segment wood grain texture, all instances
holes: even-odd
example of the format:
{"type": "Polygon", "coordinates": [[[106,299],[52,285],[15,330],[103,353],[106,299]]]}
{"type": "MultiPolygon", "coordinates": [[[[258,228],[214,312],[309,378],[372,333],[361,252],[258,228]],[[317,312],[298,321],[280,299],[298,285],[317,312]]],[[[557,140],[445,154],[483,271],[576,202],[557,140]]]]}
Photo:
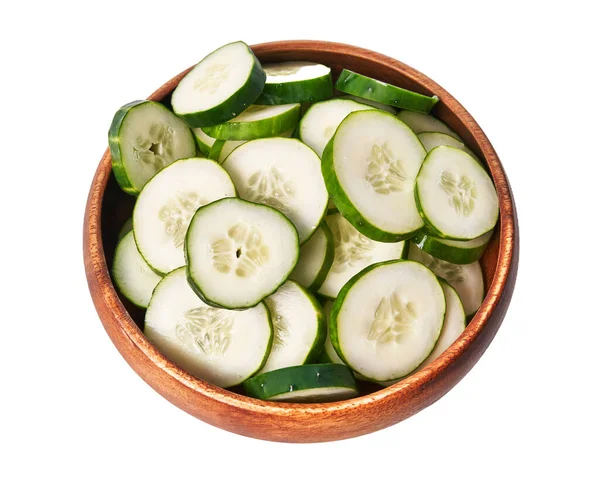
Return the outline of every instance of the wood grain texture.
{"type": "MultiPolygon", "coordinates": [[[[284,41],[255,45],[253,49],[261,61],[302,60],[316,61],[333,67],[334,79],[341,69],[345,68],[425,94],[438,96],[440,101],[432,113],[450,125],[487,164],[498,193],[500,204],[500,225],[482,260],[487,293],[483,304],[462,335],[443,355],[422,370],[390,387],[366,394],[356,399],[324,404],[291,404],[260,401],[214,386],[187,373],[161,355],[146,339],[140,329],[144,314],[120,298],[113,285],[109,273],[118,230],[131,211],[134,199],[120,191],[111,173],[111,159],[108,150],[104,153],[92,183],[85,213],[83,239],[84,262],[90,291],[99,316],[110,338],[130,366],[153,388],[171,402],[199,419],[232,432],[263,439],[287,442],[322,442],[358,436],[381,429],[408,418],[439,399],[463,378],[482,355],[498,330],[510,302],[517,274],[519,243],[517,215],[509,183],[502,166],[490,142],[470,114],[449,94],[432,80],[401,62],[371,51],[342,44],[314,41],[284,41]]],[[[169,95],[188,69],[166,83],[148,98],[168,101],[169,95]]]]}

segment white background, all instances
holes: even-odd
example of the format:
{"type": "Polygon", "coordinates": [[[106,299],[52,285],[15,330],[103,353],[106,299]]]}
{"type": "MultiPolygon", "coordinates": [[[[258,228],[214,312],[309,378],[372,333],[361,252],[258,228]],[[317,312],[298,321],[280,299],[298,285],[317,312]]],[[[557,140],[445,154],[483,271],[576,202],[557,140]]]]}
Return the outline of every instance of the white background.
{"type": "Polygon", "coordinates": [[[100,2],[5,2],[1,8],[0,66],[2,145],[0,152],[0,257],[2,270],[0,352],[0,479],[266,479],[425,479],[599,479],[598,456],[599,406],[598,211],[600,190],[598,28],[591,1],[549,2],[402,2],[253,1],[135,2],[104,0],[100,2]],[[246,439],[199,422],[162,399],[128,367],[104,333],[90,299],[84,275],[81,244],[84,207],[90,181],[107,143],[106,133],[115,110],[128,101],[148,96],[159,85],[222,44],[242,38],[248,43],[298,38],[331,40],[362,46],[399,59],[433,78],[463,103],[487,133],[506,168],[517,202],[521,232],[521,260],[516,292],[502,328],[482,359],[460,384],[434,406],[391,428],[353,440],[317,445],[286,445],[246,439]]]}

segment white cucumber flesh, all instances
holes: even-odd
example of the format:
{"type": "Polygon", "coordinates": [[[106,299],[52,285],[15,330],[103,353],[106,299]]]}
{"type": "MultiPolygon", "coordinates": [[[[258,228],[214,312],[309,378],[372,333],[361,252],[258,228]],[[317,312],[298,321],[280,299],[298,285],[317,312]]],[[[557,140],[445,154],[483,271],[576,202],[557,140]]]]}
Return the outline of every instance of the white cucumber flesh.
{"type": "Polygon", "coordinates": [[[316,230],[325,214],[328,201],[328,196],[321,172],[321,162],[317,155],[308,147],[296,139],[278,138],[270,138],[250,141],[237,148],[228,156],[223,165],[236,185],[240,198],[253,202],[268,205],[280,211],[293,222],[298,232],[301,244],[305,242],[316,230]]]}
{"type": "Polygon", "coordinates": [[[267,77],[261,96],[257,99],[256,104],[264,104],[277,105],[298,102],[302,103],[319,101],[333,96],[333,87],[330,68],[324,65],[305,61],[291,61],[281,63],[267,64],[263,66],[267,77]]]}
{"type": "Polygon", "coordinates": [[[126,298],[139,307],[143,308],[147,307],[154,289],[161,279],[148,265],[137,249],[131,229],[119,242],[116,248],[113,262],[112,273],[113,278],[118,289],[126,298]]]}
{"type": "Polygon", "coordinates": [[[422,132],[417,135],[427,152],[429,152],[439,146],[447,146],[456,148],[464,151],[473,157],[477,159],[477,157],[472,150],[467,147],[462,140],[460,140],[448,134],[439,132],[422,132]]]}
{"type": "Polygon", "coordinates": [[[332,265],[334,257],[334,244],[333,235],[328,225],[323,221],[311,238],[301,247],[299,261],[291,275],[290,278],[296,281],[306,288],[312,291],[318,290],[323,283],[332,265]]]}
{"type": "Polygon", "coordinates": [[[343,99],[348,99],[370,106],[374,107],[378,109],[383,110],[392,114],[396,114],[398,110],[389,105],[384,104],[368,99],[363,98],[353,95],[345,95],[338,98],[343,99]]]}
{"type": "Polygon", "coordinates": [[[272,349],[266,363],[260,372],[262,373],[278,369],[312,362],[322,350],[325,337],[326,328],[322,309],[313,296],[297,283],[293,281],[287,281],[273,294],[265,299],[265,303],[270,311],[274,334],[272,349]]]}
{"type": "Polygon", "coordinates": [[[398,118],[411,128],[416,135],[423,132],[440,132],[451,136],[460,141],[461,141],[460,136],[443,122],[429,114],[405,110],[401,110],[398,114],[398,118]]]}
{"type": "Polygon", "coordinates": [[[148,182],[140,194],[135,205],[133,215],[133,228],[136,243],[140,252],[148,264],[158,273],[165,274],[176,268],[185,265],[184,252],[184,240],[190,220],[199,207],[224,197],[232,197],[236,195],[234,185],[226,171],[212,160],[198,158],[190,158],[177,161],[161,171],[148,182]]]}
{"type": "Polygon", "coordinates": [[[206,303],[231,309],[242,309],[254,306],[273,293],[284,283],[297,263],[299,251],[298,234],[292,223],[280,212],[268,206],[252,203],[236,198],[227,198],[212,203],[197,210],[190,224],[185,241],[188,275],[192,288],[206,303]]]}
{"type": "Polygon", "coordinates": [[[166,357],[194,376],[222,387],[229,387],[239,384],[259,371],[265,363],[271,348],[273,332],[269,311],[262,302],[255,307],[242,311],[234,311],[216,308],[203,303],[188,285],[185,267],[169,272],[156,287],[145,317],[144,333],[150,341],[166,357]]]}
{"type": "Polygon", "coordinates": [[[439,281],[433,272],[417,262],[400,260],[377,264],[364,270],[345,285],[335,302],[331,313],[330,334],[334,348],[349,367],[366,378],[375,381],[392,381],[410,374],[429,356],[438,340],[443,324],[446,307],[444,293],[439,281]]]}

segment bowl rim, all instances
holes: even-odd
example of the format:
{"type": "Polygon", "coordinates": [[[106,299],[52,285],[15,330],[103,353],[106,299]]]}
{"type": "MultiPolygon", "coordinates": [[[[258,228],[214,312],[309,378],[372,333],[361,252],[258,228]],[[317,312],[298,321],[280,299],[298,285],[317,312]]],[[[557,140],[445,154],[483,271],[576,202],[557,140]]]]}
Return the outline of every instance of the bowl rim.
{"type": "MultiPolygon", "coordinates": [[[[441,355],[427,366],[392,385],[362,396],[348,400],[325,403],[302,404],[265,401],[245,396],[219,387],[193,376],[163,356],[148,340],[129,314],[120,300],[112,281],[104,253],[101,226],[101,214],[103,198],[112,167],[109,149],[105,151],[96,171],[89,194],[84,218],[84,257],[86,273],[91,290],[92,282],[102,287],[101,291],[102,301],[112,313],[113,324],[127,340],[158,368],[186,387],[213,400],[246,411],[285,415],[291,413],[331,413],[382,401],[387,398],[401,396],[405,392],[424,389],[428,383],[443,375],[446,368],[456,362],[467,349],[477,339],[501,300],[506,283],[517,274],[510,271],[516,268],[518,237],[515,208],[509,184],[499,159],[490,142],[477,123],[461,104],[437,83],[413,68],[395,59],[373,51],[341,43],[310,40],[285,40],[258,44],[250,46],[258,57],[268,53],[305,52],[350,50],[354,56],[401,71],[404,76],[419,84],[427,94],[438,96],[440,102],[446,105],[471,134],[488,166],[498,194],[500,209],[498,256],[495,272],[482,304],[459,338],[441,355]]],[[[162,100],[192,67],[190,67],[164,84],[149,96],[148,100],[162,100]]]]}

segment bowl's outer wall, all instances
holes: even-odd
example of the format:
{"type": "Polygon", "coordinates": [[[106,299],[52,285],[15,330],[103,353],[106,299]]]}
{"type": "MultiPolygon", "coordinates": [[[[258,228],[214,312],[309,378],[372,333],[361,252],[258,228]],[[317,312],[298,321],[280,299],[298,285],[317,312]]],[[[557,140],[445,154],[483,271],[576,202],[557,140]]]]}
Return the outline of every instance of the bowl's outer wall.
{"type": "MultiPolygon", "coordinates": [[[[163,357],[146,339],[140,329],[143,313],[120,298],[114,289],[107,266],[111,264],[117,233],[125,218],[130,215],[134,199],[122,193],[111,175],[111,159],[108,150],[103,156],[91,186],[84,221],[84,261],[90,291],[99,316],[110,338],[130,366],[154,389],[171,402],[199,419],[232,432],[263,439],[288,442],[322,442],[353,437],[387,427],[411,416],[439,399],[463,378],[481,356],[495,335],[505,315],[514,289],[518,262],[518,224],[514,202],[508,181],[494,149],[475,121],[458,102],[432,80],[400,62],[380,54],[348,45],[314,41],[285,41],[257,45],[252,48],[262,62],[289,60],[293,59],[315,61],[331,66],[335,77],[343,67],[422,93],[439,96],[440,100],[433,113],[454,128],[474,151],[486,161],[496,186],[500,203],[500,226],[481,261],[488,292],[482,306],[460,338],[439,358],[424,369],[392,386],[348,401],[314,405],[264,402],[222,389],[191,376],[163,357]]],[[[149,98],[160,101],[168,96],[187,70],[166,83],[149,98]]]]}

